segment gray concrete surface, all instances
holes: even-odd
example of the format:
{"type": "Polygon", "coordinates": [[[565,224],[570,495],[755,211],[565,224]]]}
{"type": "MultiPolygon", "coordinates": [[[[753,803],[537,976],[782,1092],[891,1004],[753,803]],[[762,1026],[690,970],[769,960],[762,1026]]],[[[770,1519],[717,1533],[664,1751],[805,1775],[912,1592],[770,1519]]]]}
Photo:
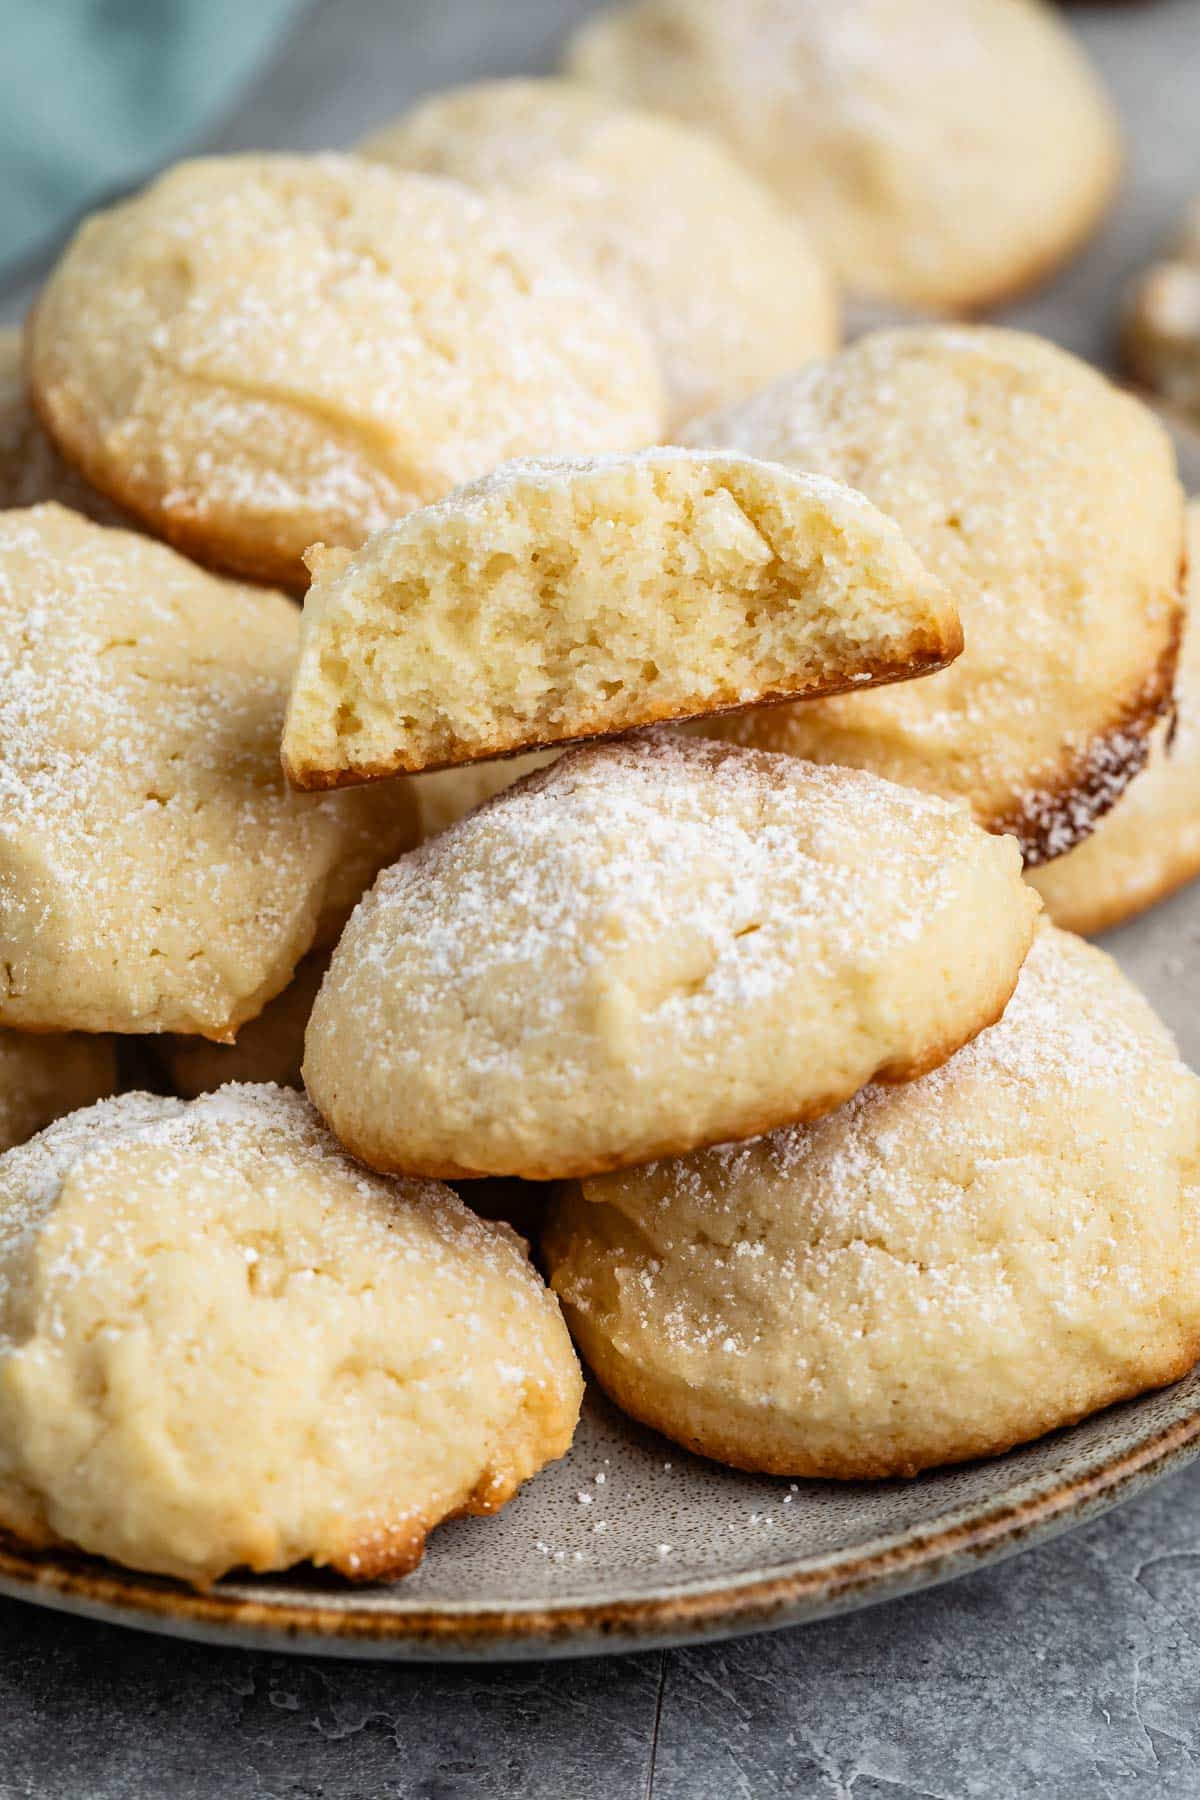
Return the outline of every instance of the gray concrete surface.
{"type": "Polygon", "coordinates": [[[1200,1777],[1200,1466],[1080,1531],[955,1584],[824,1624],[712,1647],[569,1663],[465,1669],[358,1664],[190,1647],[13,1605],[0,1605],[0,1798],[89,1800],[599,1800],[1194,1800],[1200,1777]]]}

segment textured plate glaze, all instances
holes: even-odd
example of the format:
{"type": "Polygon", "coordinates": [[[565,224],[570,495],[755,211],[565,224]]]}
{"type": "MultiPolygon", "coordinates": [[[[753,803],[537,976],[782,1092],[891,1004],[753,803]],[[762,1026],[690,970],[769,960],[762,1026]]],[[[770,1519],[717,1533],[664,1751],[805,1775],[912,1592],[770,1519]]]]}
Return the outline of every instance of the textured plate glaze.
{"type": "Polygon", "coordinates": [[[497,1519],[456,1521],[436,1532],[420,1570],[398,1585],[355,1589],[319,1571],[281,1579],[221,1582],[205,1595],[78,1557],[30,1555],[0,1539],[0,1592],[97,1618],[214,1642],[351,1656],[454,1659],[566,1655],[676,1643],[773,1627],[844,1611],[968,1571],[1103,1510],[1200,1450],[1200,1374],[1171,1389],[1114,1410],[1001,1459],[901,1482],[850,1485],[801,1483],[743,1476],[694,1459],[626,1421],[594,1395],[570,1457],[535,1481],[497,1519]]]}
{"type": "MultiPolygon", "coordinates": [[[[1001,1458],[903,1481],[868,1484],[798,1483],[745,1476],[690,1456],[630,1422],[593,1392],[571,1454],[528,1486],[497,1518],[457,1520],[435,1532],[421,1568],[400,1584],[356,1589],[321,1571],[277,1579],[220,1582],[207,1595],[80,1557],[31,1554],[0,1536],[0,1592],[87,1616],[215,1643],[361,1657],[447,1659],[538,1657],[657,1646],[781,1626],[845,1611],[965,1573],[1103,1511],[1200,1453],[1200,1368],[1176,1386],[1115,1408],[1001,1458]]],[[[1106,944],[1174,1029],[1186,1061],[1200,1067],[1200,882],[1107,938],[1106,944]]],[[[1177,441],[1185,484],[1200,493],[1200,440],[1180,431],[1177,441]]]]}

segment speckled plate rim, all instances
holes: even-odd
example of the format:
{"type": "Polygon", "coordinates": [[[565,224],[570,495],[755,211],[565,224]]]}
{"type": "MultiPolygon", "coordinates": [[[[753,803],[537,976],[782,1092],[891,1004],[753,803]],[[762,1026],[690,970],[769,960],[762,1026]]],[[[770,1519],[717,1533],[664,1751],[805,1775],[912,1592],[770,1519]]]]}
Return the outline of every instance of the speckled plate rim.
{"type": "Polygon", "coordinates": [[[790,1567],[682,1582],[674,1589],[634,1598],[519,1606],[510,1602],[406,1603],[401,1585],[389,1607],[355,1605],[354,1590],[340,1590],[334,1606],[298,1587],[294,1597],[263,1603],[217,1587],[205,1593],[61,1552],[31,1552],[0,1532],[0,1594],[92,1619],[213,1645],[347,1658],[424,1661],[517,1660],[645,1650],[777,1629],[848,1612],[962,1575],[1094,1518],[1200,1455],[1200,1387],[1193,1376],[1178,1384],[1180,1415],[1144,1437],[1014,1485],[1006,1493],[840,1551],[798,1558],[790,1567]]]}

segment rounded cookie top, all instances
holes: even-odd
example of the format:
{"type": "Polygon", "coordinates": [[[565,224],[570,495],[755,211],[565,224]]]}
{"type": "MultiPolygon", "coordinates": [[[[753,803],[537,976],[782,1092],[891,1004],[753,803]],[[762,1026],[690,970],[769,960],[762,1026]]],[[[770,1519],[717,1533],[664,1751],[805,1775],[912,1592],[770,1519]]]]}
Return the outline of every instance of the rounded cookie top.
{"type": "Polygon", "coordinates": [[[656,439],[661,421],[660,383],[652,347],[636,319],[525,224],[461,185],[343,157],[248,156],[183,162],[132,200],[85,222],[47,283],[29,330],[33,400],[64,454],[103,492],[196,558],[253,578],[303,587],[302,552],[313,542],[355,546],[372,530],[515,454],[626,449],[656,439]]]}
{"type": "Polygon", "coordinates": [[[1121,342],[1123,360],[1133,379],[1151,389],[1195,423],[1200,414],[1200,198],[1193,200],[1165,257],[1150,264],[1130,291],[1125,306],[1121,342]]]}
{"type": "Polygon", "coordinates": [[[851,770],[826,769],[705,741],[650,734],[572,753],[507,790],[387,871],[360,905],[337,948],[308,1026],[304,1074],[309,1093],[340,1138],[367,1162],[412,1172],[545,1178],[594,1172],[824,1112],[875,1076],[901,1081],[937,1063],[1003,1009],[1030,941],[1038,902],[1020,878],[1017,846],[979,831],[964,809],[851,770]]]}
{"type": "Polygon", "coordinates": [[[862,765],[900,782],[968,799],[981,823],[1017,834],[1029,861],[1046,861],[1080,840],[1143,764],[1148,734],[1168,704],[1181,618],[1180,590],[1184,560],[1183,498],[1170,441],[1151,412],[1076,359],[1031,335],[986,328],[930,327],[875,334],[739,406],[697,422],[684,434],[689,443],[767,457],[850,482],[898,522],[912,547],[958,602],[967,648],[950,669],[901,688],[764,711],[724,727],[739,740],[820,760],[862,765]]]}
{"type": "Polygon", "coordinates": [[[1169,1034],[1107,956],[1048,926],[1037,937],[1004,1018],[936,1071],[902,1089],[868,1088],[820,1123],[583,1183],[564,1196],[546,1236],[550,1274],[585,1357],[619,1405],[693,1449],[745,1468],[811,1477],[876,1478],[995,1453],[1185,1372],[1200,1352],[1200,1081],[1180,1063],[1169,1034]]]}
{"type": "Polygon", "coordinates": [[[1200,628],[1194,615],[1200,602],[1200,500],[1189,503],[1189,603],[1178,667],[1173,714],[1155,730],[1146,767],[1088,839],[1064,856],[1029,873],[1051,918],[1063,927],[1089,934],[1110,928],[1148,907],[1200,873],[1200,628]]]}
{"type": "Polygon", "coordinates": [[[511,1231],[476,1219],[446,1187],[372,1176],[339,1150],[302,1096],[267,1086],[229,1087],[192,1103],[134,1093],[72,1115],[0,1161],[0,1522],[32,1544],[64,1542],[135,1567],[206,1583],[238,1565],[265,1571],[308,1560],[360,1579],[403,1573],[419,1559],[427,1531],[453,1511],[493,1512],[529,1475],[569,1446],[582,1394],[578,1367],[558,1310],[511,1231]]]}
{"type": "Polygon", "coordinates": [[[451,824],[527,774],[548,765],[557,758],[559,751],[546,751],[496,760],[462,765],[413,777],[410,784],[418,812],[420,841],[437,836],[451,824]]]}
{"type": "Polygon", "coordinates": [[[676,121],[622,106],[586,88],[558,80],[515,79],[481,83],[434,95],[360,146],[360,154],[398,166],[456,178],[487,192],[502,194],[642,317],[658,348],[666,385],[669,426],[744,396],[766,381],[836,347],[837,303],[831,279],[799,220],[715,140],[676,121]]]}
{"type": "Polygon", "coordinates": [[[304,797],[289,791],[279,765],[279,740],[297,648],[298,612],[282,595],[219,581],[155,542],[95,525],[55,505],[0,514],[0,913],[5,921],[0,1023],[27,1029],[150,1032],[174,1030],[226,1037],[283,987],[314,940],[334,934],[378,867],[415,839],[415,804],[401,783],[363,795],[304,797]]]}
{"type": "Polygon", "coordinates": [[[567,57],[570,73],[610,94],[702,125],[723,139],[802,218],[844,282],[859,293],[924,308],[951,310],[991,304],[1040,278],[1088,234],[1112,198],[1121,154],[1114,112],[1070,32],[1037,0],[701,0],[642,0],[584,25],[567,57]]]}

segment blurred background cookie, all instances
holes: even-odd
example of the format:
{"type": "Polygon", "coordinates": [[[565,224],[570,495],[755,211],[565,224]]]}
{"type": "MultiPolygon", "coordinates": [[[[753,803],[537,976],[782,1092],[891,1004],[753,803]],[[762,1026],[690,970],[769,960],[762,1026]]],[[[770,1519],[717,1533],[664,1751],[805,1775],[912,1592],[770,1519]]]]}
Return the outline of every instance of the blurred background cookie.
{"type": "Polygon", "coordinates": [[[1073,36],[1039,0],[669,0],[636,0],[583,25],[565,61],[571,75],[613,96],[694,122],[713,131],[795,210],[849,290],[934,311],[993,305],[1038,281],[1088,237],[1109,204],[1120,165],[1119,133],[1111,104],[1073,36]]]}
{"type": "Polygon", "coordinates": [[[1134,287],[1126,305],[1120,342],[1125,366],[1133,377],[1171,405],[1200,423],[1200,199],[1192,207],[1167,256],[1149,268],[1134,287]]]}
{"type": "Polygon", "coordinates": [[[836,347],[839,309],[831,277],[799,219],[713,138],[674,120],[629,108],[575,84],[551,80],[512,80],[479,84],[432,96],[359,147],[359,154],[407,168],[458,178],[481,190],[505,196],[642,317],[658,348],[667,389],[667,430],[697,413],[742,397],[774,377],[836,347]]]}
{"type": "Polygon", "coordinates": [[[147,537],[103,528],[53,504],[0,514],[0,901],[5,929],[0,1022],[25,1029],[195,1033],[225,1039],[287,984],[298,961],[318,940],[330,941],[378,867],[415,840],[415,808],[403,783],[355,795],[311,798],[290,791],[279,768],[278,745],[297,644],[300,615],[283,595],[221,581],[147,537]]]}

